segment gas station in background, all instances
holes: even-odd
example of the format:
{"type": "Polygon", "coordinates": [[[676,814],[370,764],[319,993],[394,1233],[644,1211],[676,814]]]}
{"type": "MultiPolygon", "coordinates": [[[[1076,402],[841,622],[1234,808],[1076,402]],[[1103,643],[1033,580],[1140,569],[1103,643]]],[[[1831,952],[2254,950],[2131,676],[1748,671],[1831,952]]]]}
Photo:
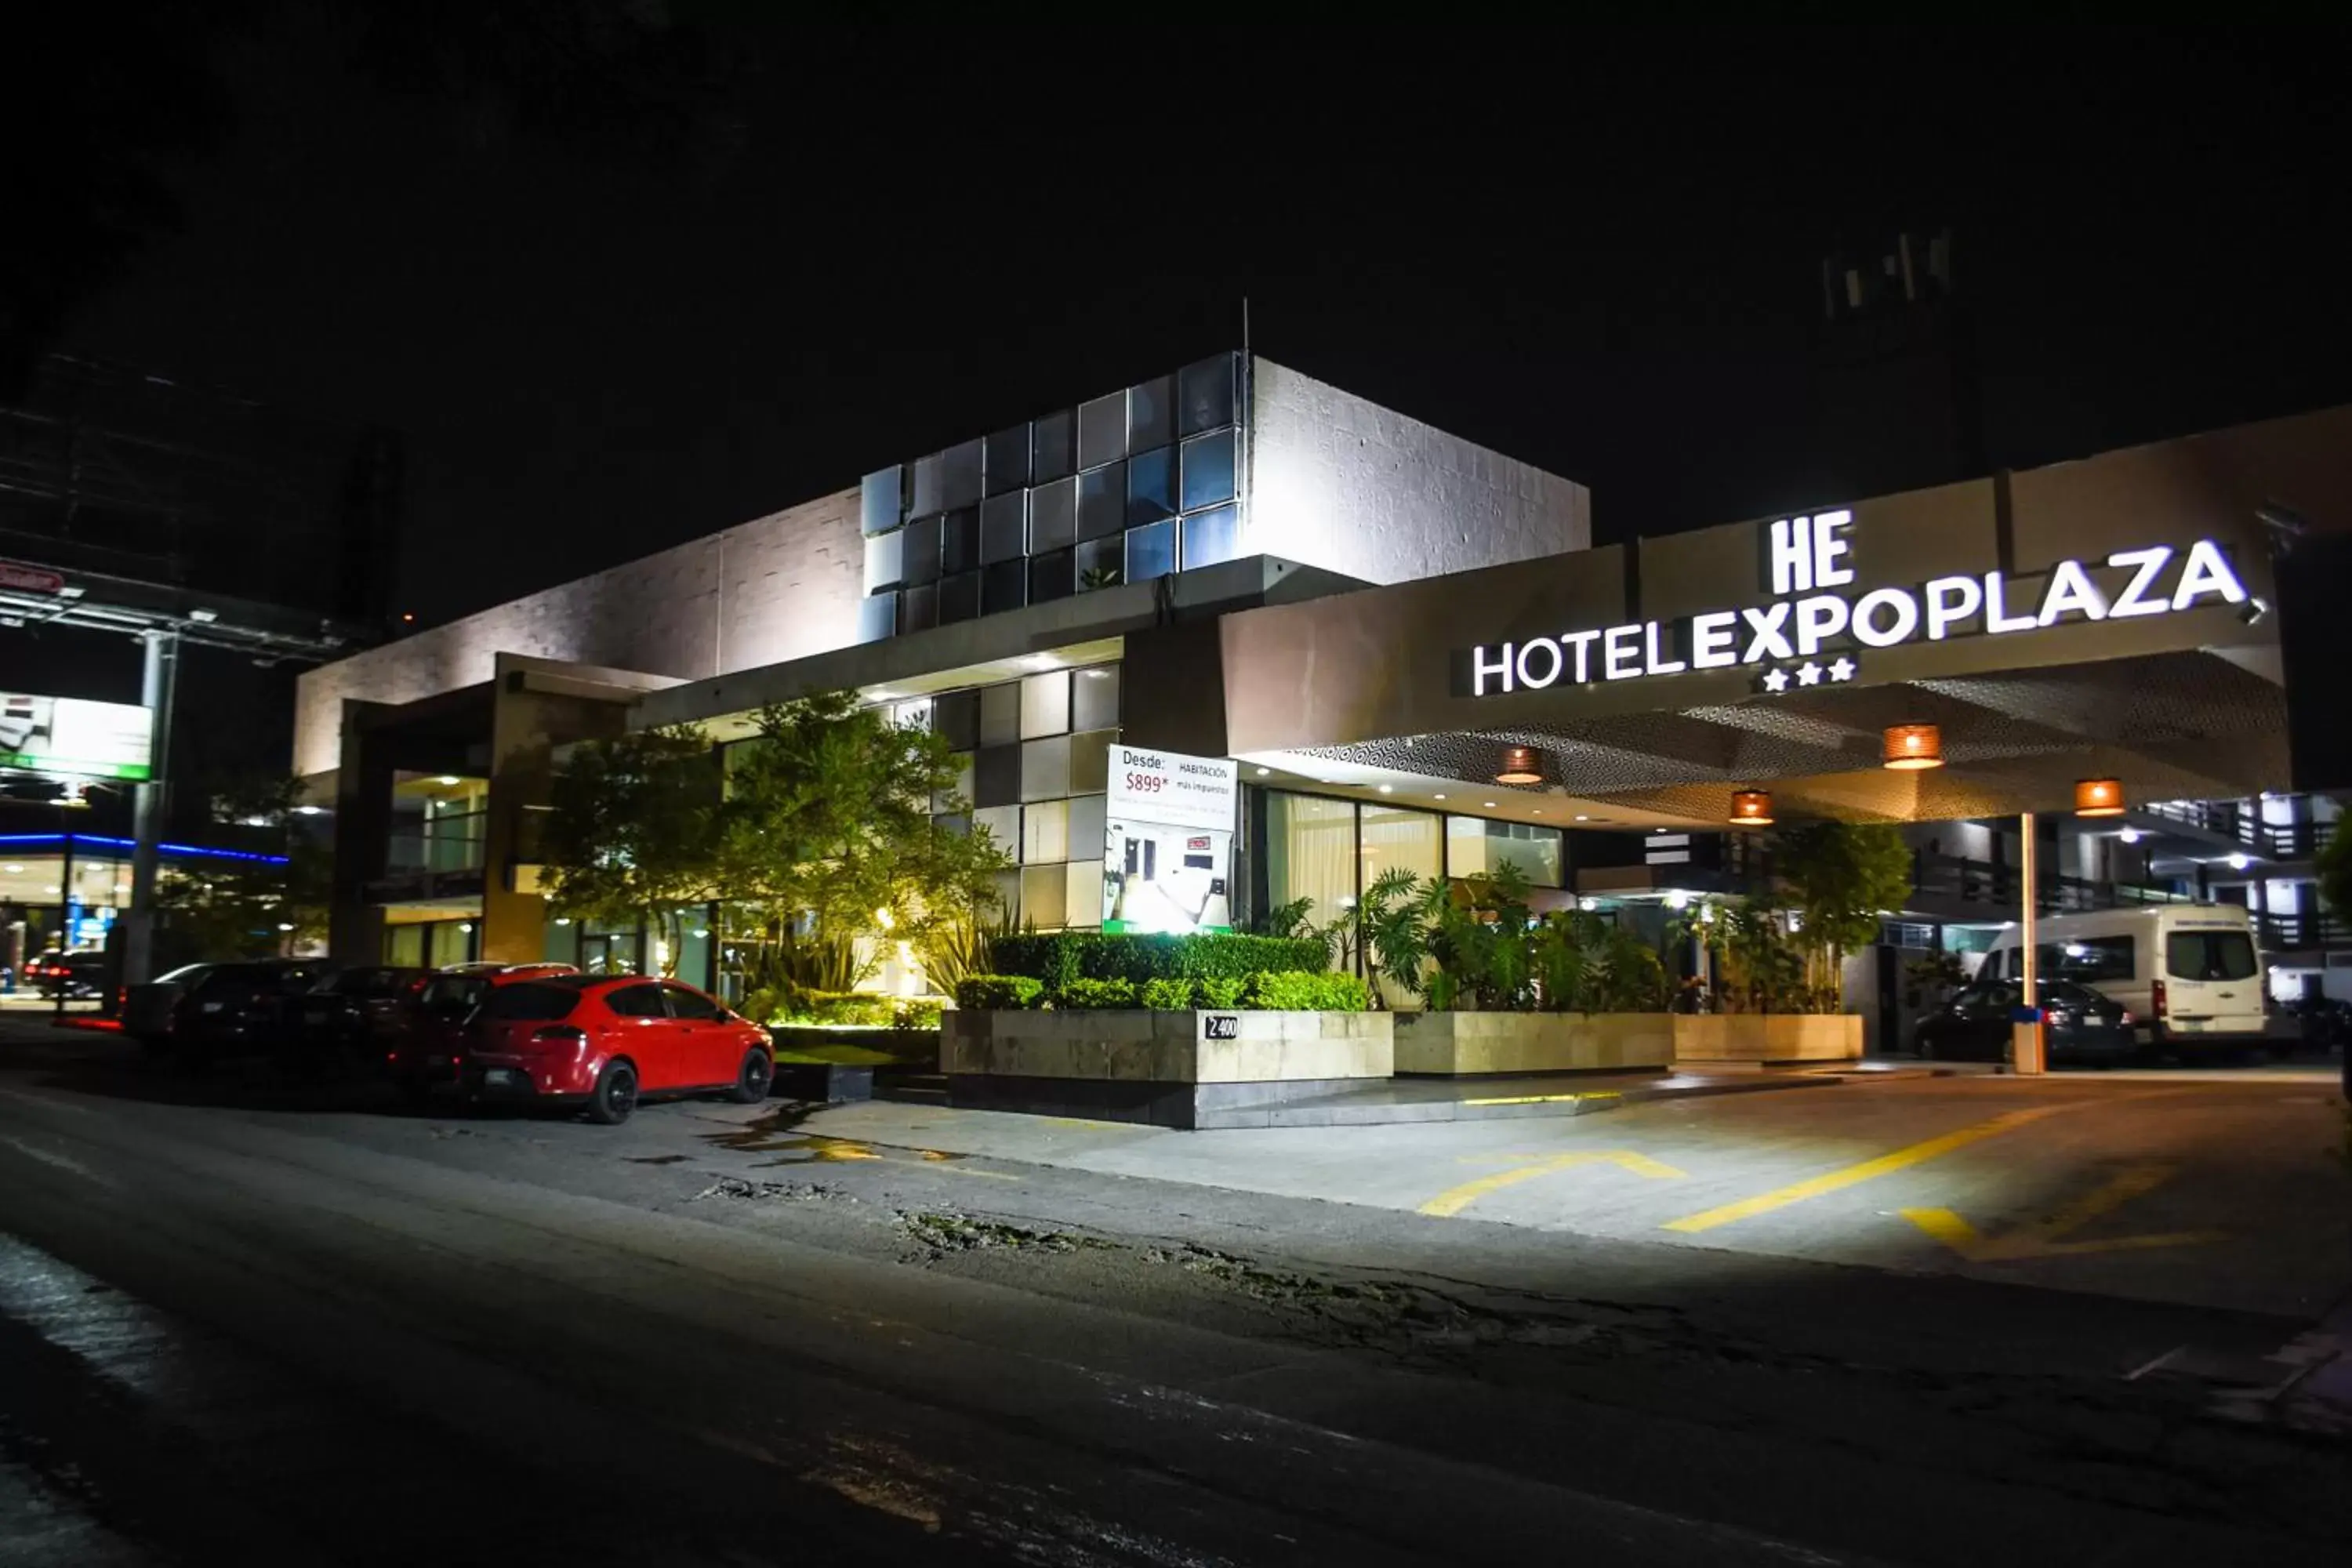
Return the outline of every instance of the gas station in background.
{"type": "Polygon", "coordinates": [[[1238,764],[1232,760],[1198,757],[1115,743],[1110,749],[1104,867],[1102,927],[1106,931],[1150,932],[1227,931],[1232,926],[1232,847],[1238,800],[1238,764]]]}

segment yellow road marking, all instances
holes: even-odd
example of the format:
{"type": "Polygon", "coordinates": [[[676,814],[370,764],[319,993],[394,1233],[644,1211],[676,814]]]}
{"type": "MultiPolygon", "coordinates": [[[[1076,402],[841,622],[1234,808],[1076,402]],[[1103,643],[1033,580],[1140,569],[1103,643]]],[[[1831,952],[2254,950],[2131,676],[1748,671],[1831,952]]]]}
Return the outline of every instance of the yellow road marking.
{"type": "Polygon", "coordinates": [[[1589,1092],[1468,1099],[1461,1103],[1471,1106],[1491,1106],[1570,1102],[1587,1100],[1602,1100],[1621,1098],[1621,1091],[1587,1091],[1589,1092]]]}
{"type": "Polygon", "coordinates": [[[2078,1101],[2012,1111],[1847,1167],[1666,1223],[1662,1228],[1693,1235],[1769,1212],[1897,1172],[2051,1115],[2095,1102],[2078,1101]]]}
{"type": "Polygon", "coordinates": [[[1685,1172],[1633,1152],[1621,1151],[1587,1151],[1566,1153],[1478,1178],[1451,1188],[1419,1206],[1419,1214],[1440,1217],[1452,1216],[1490,1193],[1544,1175],[1595,1163],[1612,1163],[1627,1172],[1652,1179],[1683,1178],[1685,1172]]]}
{"type": "Polygon", "coordinates": [[[2224,1233],[2211,1230],[2144,1234],[2083,1241],[2063,1241],[2066,1236],[2170,1179],[2178,1167],[2162,1163],[2147,1163],[2124,1168],[2104,1184],[2080,1197],[2048,1218],[1995,1237],[1984,1237],[1958,1214],[1943,1208],[1904,1209],[1902,1215],[1953,1251],[1972,1262],[1990,1262],[2202,1244],[2225,1239],[2224,1233]]]}

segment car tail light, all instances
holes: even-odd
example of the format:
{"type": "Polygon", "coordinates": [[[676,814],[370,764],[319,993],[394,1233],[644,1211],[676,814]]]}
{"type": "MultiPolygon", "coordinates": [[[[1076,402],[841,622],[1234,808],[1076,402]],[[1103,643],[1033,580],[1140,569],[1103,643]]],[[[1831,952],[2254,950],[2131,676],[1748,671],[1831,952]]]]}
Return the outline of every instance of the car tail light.
{"type": "Polygon", "coordinates": [[[547,1025],[535,1029],[530,1037],[532,1043],[555,1044],[576,1044],[585,1041],[586,1032],[574,1025],[547,1025]]]}
{"type": "Polygon", "coordinates": [[[2163,978],[2159,977],[2151,981],[2151,1012],[2153,1016],[2161,1018],[2167,1011],[2167,984],[2163,978]]]}
{"type": "Polygon", "coordinates": [[[2135,1022],[2133,1014],[2127,1009],[2123,1009],[2119,1014],[2116,1021],[2119,1026],[2128,1026],[2135,1022]]]}

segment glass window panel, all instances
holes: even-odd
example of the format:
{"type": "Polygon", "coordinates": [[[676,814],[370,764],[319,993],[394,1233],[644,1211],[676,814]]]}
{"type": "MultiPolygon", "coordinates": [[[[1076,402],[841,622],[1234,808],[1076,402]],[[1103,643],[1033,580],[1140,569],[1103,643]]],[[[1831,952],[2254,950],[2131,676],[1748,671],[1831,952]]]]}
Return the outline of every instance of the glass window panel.
{"type": "Polygon", "coordinates": [[[940,626],[974,618],[979,613],[979,573],[970,573],[943,580],[939,585],[937,621],[940,626]]]}
{"type": "Polygon", "coordinates": [[[1027,486],[1031,481],[1030,426],[1025,423],[987,437],[984,445],[984,494],[992,498],[1027,486]]]}
{"type": "Polygon", "coordinates": [[[1092,929],[1099,926],[1102,902],[1102,862],[1098,860],[1073,861],[1066,866],[1066,923],[1072,928],[1092,929]]]}
{"type": "Polygon", "coordinates": [[[1125,521],[1125,464],[1114,463],[1104,468],[1089,470],[1077,477],[1077,536],[1081,539],[1105,538],[1120,531],[1125,521]]]}
{"type": "Polygon", "coordinates": [[[1234,423],[1234,355],[1223,354],[1183,369],[1178,375],[1178,435],[1190,436],[1218,426],[1234,423]]]}
{"type": "Polygon", "coordinates": [[[1181,560],[1185,571],[1235,559],[1240,552],[1237,507],[1228,505],[1183,519],[1181,560]]]}
{"type": "Polygon", "coordinates": [[[1034,554],[1069,547],[1076,540],[1076,479],[1066,479],[1040,486],[1032,491],[1028,551],[1034,554]]]}
{"type": "Polygon", "coordinates": [[[954,782],[946,789],[935,792],[931,805],[933,813],[949,813],[957,810],[959,799],[963,807],[969,807],[973,795],[975,766],[973,754],[962,752],[955,756],[956,776],[954,782]]]}
{"type": "Polygon", "coordinates": [[[901,548],[900,582],[911,585],[935,582],[940,574],[940,520],[935,516],[914,519],[900,531],[901,548]]]}
{"type": "Polygon", "coordinates": [[[1023,811],[1021,859],[1025,863],[1066,862],[1069,853],[1068,832],[1069,815],[1066,801],[1056,800],[1029,805],[1023,811]]]}
{"type": "Polygon", "coordinates": [[[1021,750],[1019,798],[1024,803],[1065,797],[1071,794],[1071,739],[1067,735],[1023,742],[1021,750]]]}
{"type": "Polygon", "coordinates": [[[1124,571],[1124,536],[1082,542],[1077,548],[1076,554],[1076,582],[1080,592],[1116,585],[1123,580],[1124,571]]]}
{"type": "Polygon", "coordinates": [[[1122,391],[1081,404],[1077,413],[1077,463],[1081,469],[1090,468],[1125,458],[1128,447],[1126,395],[1122,391]]]}
{"type": "Polygon", "coordinates": [[[979,503],[982,492],[982,442],[977,438],[950,448],[940,456],[940,498],[937,510],[941,510],[979,503]]]}
{"type": "MultiPolygon", "coordinates": [[[[421,925],[408,924],[387,928],[383,960],[390,964],[405,967],[423,967],[425,931],[421,925]]],[[[548,946],[555,947],[557,934],[569,936],[570,927],[557,927],[551,921],[548,928],[548,946]]]]}
{"type": "Polygon", "coordinates": [[[952,575],[973,570],[980,564],[978,509],[966,507],[945,514],[940,520],[940,572],[941,575],[952,575]]]}
{"type": "Polygon", "coordinates": [[[1128,416],[1130,450],[1163,445],[1173,437],[1173,378],[1163,376],[1137,384],[1128,392],[1128,416]]]}
{"type": "Polygon", "coordinates": [[[1024,490],[989,499],[980,510],[980,552],[982,564],[1020,557],[1027,552],[1029,493],[1024,490]]]}
{"type": "Polygon", "coordinates": [[[910,466],[910,485],[904,500],[907,515],[922,515],[945,510],[941,486],[943,454],[933,454],[918,459],[910,466]]]}
{"type": "Polygon", "coordinates": [[[1444,875],[1444,819],[1438,814],[1366,803],[1360,807],[1360,848],[1364,882],[1368,883],[1381,872],[1395,867],[1424,879],[1444,875]]]}
{"type": "Polygon", "coordinates": [[[1128,482],[1127,521],[1131,524],[1141,524],[1158,521],[1177,513],[1175,448],[1166,447],[1135,455],[1127,464],[1128,482]]]}
{"type": "Polygon", "coordinates": [[[901,495],[901,468],[895,466],[864,476],[861,486],[861,531],[868,536],[895,529],[902,520],[901,495]]]}
{"type": "Polygon", "coordinates": [[[1170,574],[1175,570],[1176,526],[1173,521],[1164,521],[1129,531],[1127,534],[1125,581],[1131,583],[1145,581],[1170,574]]]}
{"type": "Polygon", "coordinates": [[[1562,887],[1562,837],[1559,829],[1463,816],[1447,817],[1447,875],[1455,878],[1493,874],[1507,864],[1518,867],[1533,886],[1546,888],[1562,887]]]}
{"type": "Polygon", "coordinates": [[[1118,722],[1119,693],[1119,667],[1117,663],[1087,667],[1073,672],[1072,729],[1084,731],[1114,726],[1118,722]]]}
{"type": "Polygon", "coordinates": [[[1066,732],[1069,730],[1071,671],[1060,668],[1024,678],[1020,684],[1021,700],[1020,734],[1025,741],[1066,732]]]}
{"type": "Polygon", "coordinates": [[[1277,906],[1303,898],[1310,900],[1307,918],[1318,926],[1329,923],[1355,906],[1357,892],[1357,849],[1354,805],[1348,802],[1269,791],[1267,795],[1266,862],[1269,902],[1277,906]]]}
{"type": "Polygon", "coordinates": [[[1033,463],[1033,484],[1043,484],[1075,473],[1075,415],[1066,410],[1036,419],[1034,426],[1033,463]]]}
{"type": "Polygon", "coordinates": [[[982,574],[982,614],[992,615],[1022,607],[1025,603],[1027,572],[1025,561],[1015,560],[998,563],[983,568],[982,574]]]}
{"type": "MultiPolygon", "coordinates": [[[[577,926],[571,921],[550,919],[545,925],[541,954],[543,962],[577,964],[579,954],[579,938],[577,926]]],[[[395,957],[390,962],[415,964],[421,960],[421,953],[418,959],[403,960],[395,957]]]]}
{"type": "Polygon", "coordinates": [[[937,625],[937,584],[927,584],[905,589],[901,594],[898,629],[902,634],[929,629],[937,625]]]}
{"type": "Polygon", "coordinates": [[[1017,805],[1006,805],[975,810],[971,816],[975,829],[985,829],[993,844],[1009,855],[1017,856],[1022,843],[1022,808],[1017,805]]]}
{"type": "Polygon", "coordinates": [[[1234,500],[1236,433],[1227,429],[1185,441],[1182,447],[1181,501],[1183,510],[1189,511],[1234,500]]]}
{"type": "Polygon", "coordinates": [[[1022,921],[1045,930],[1062,928],[1066,923],[1066,872],[1062,865],[1024,867],[1020,874],[1022,921]]]}
{"type": "Polygon", "coordinates": [[[932,698],[920,697],[892,704],[890,710],[891,721],[897,728],[916,730],[928,732],[931,729],[932,698]]]}
{"type": "Polygon", "coordinates": [[[1070,793],[1085,793],[1107,788],[1109,747],[1117,733],[1115,730],[1105,729],[1073,735],[1071,742],[1070,793]]]}
{"type": "Polygon", "coordinates": [[[971,830],[972,819],[970,814],[940,814],[933,816],[933,824],[940,831],[957,837],[966,837],[971,830]]]}
{"type": "MultiPolygon", "coordinates": [[[[976,820],[986,821],[989,808],[1017,805],[1021,798],[1021,753],[1017,743],[999,746],[984,746],[975,753],[973,801],[980,809],[974,813],[976,820]]],[[[1002,840],[1008,844],[1017,843],[1017,837],[1002,840]]]]}
{"type": "Polygon", "coordinates": [[[982,745],[995,745],[1017,741],[1020,737],[1021,710],[1021,689],[1016,681],[982,689],[981,692],[981,724],[979,740],[982,745]]]}
{"type": "Polygon", "coordinates": [[[902,571],[902,532],[895,532],[867,538],[865,542],[865,585],[866,592],[870,594],[898,585],[902,571]]]}
{"type": "Polygon", "coordinates": [[[1029,603],[1042,604],[1069,596],[1075,592],[1075,559],[1073,551],[1064,550],[1032,557],[1029,563],[1029,603]]]}
{"type": "Polygon", "coordinates": [[[1101,854],[1104,848],[1106,826],[1106,795],[1098,794],[1079,795],[1069,801],[1067,837],[1073,855],[1083,858],[1101,854]]]}
{"type": "Polygon", "coordinates": [[[980,721],[981,693],[974,689],[938,696],[933,702],[933,730],[957,751],[971,751],[980,743],[980,721]]]}
{"type": "Polygon", "coordinates": [[[858,637],[860,642],[871,642],[894,636],[897,629],[898,597],[896,594],[887,592],[869,596],[860,604],[858,637]]]}

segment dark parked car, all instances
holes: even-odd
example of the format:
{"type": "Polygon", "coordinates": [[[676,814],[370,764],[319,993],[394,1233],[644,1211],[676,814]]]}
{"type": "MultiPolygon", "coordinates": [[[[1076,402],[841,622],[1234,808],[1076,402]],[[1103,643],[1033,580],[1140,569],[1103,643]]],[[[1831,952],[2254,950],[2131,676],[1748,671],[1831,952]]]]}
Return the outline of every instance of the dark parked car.
{"type": "Polygon", "coordinates": [[[384,1049],[397,1043],[407,1027],[409,1009],[431,972],[419,968],[357,964],[334,970],[289,1004],[291,1026],[296,1038],[306,1051],[355,1054],[384,1049]]]}
{"type": "MultiPolygon", "coordinates": [[[[1914,1049],[1922,1058],[2000,1061],[2008,1056],[2013,1012],[2021,1005],[2021,987],[2016,981],[1982,981],[1963,988],[1941,1009],[1922,1019],[1915,1028],[1914,1049]]],[[[2129,1013],[2120,1004],[2077,982],[2056,980],[2037,983],[2037,1001],[2044,1011],[2048,1059],[2108,1062],[2129,1058],[2137,1049],[2129,1013]]]]}
{"type": "Polygon", "coordinates": [[[2307,1046],[2323,1048],[2352,1047],[2352,1003],[2323,995],[2301,998],[2286,1005],[2286,1010],[2296,1019],[2301,1040],[2307,1046]]]}
{"type": "Polygon", "coordinates": [[[310,990],[330,969],[323,959],[243,961],[217,965],[179,1000],[174,1009],[172,1036],[174,1055],[186,1065],[199,1066],[219,1058],[281,1052],[293,1047],[296,1038],[289,1009],[291,1000],[310,990]]]}
{"type": "Polygon", "coordinates": [[[46,997],[90,998],[101,994],[105,982],[106,954],[99,950],[44,952],[26,966],[27,976],[46,997]]]}
{"type": "Polygon", "coordinates": [[[211,963],[200,963],[182,966],[146,983],[125,987],[120,1016],[123,1033],[152,1051],[168,1049],[175,1031],[178,1002],[220,965],[211,963]]]}
{"type": "Polygon", "coordinates": [[[438,1088],[456,1087],[461,1080],[467,1049],[466,1023],[494,989],[520,981],[578,973],[574,966],[558,962],[520,964],[466,963],[421,976],[404,1003],[396,1036],[386,1043],[384,1059],[389,1078],[406,1098],[422,1100],[438,1088]]]}

